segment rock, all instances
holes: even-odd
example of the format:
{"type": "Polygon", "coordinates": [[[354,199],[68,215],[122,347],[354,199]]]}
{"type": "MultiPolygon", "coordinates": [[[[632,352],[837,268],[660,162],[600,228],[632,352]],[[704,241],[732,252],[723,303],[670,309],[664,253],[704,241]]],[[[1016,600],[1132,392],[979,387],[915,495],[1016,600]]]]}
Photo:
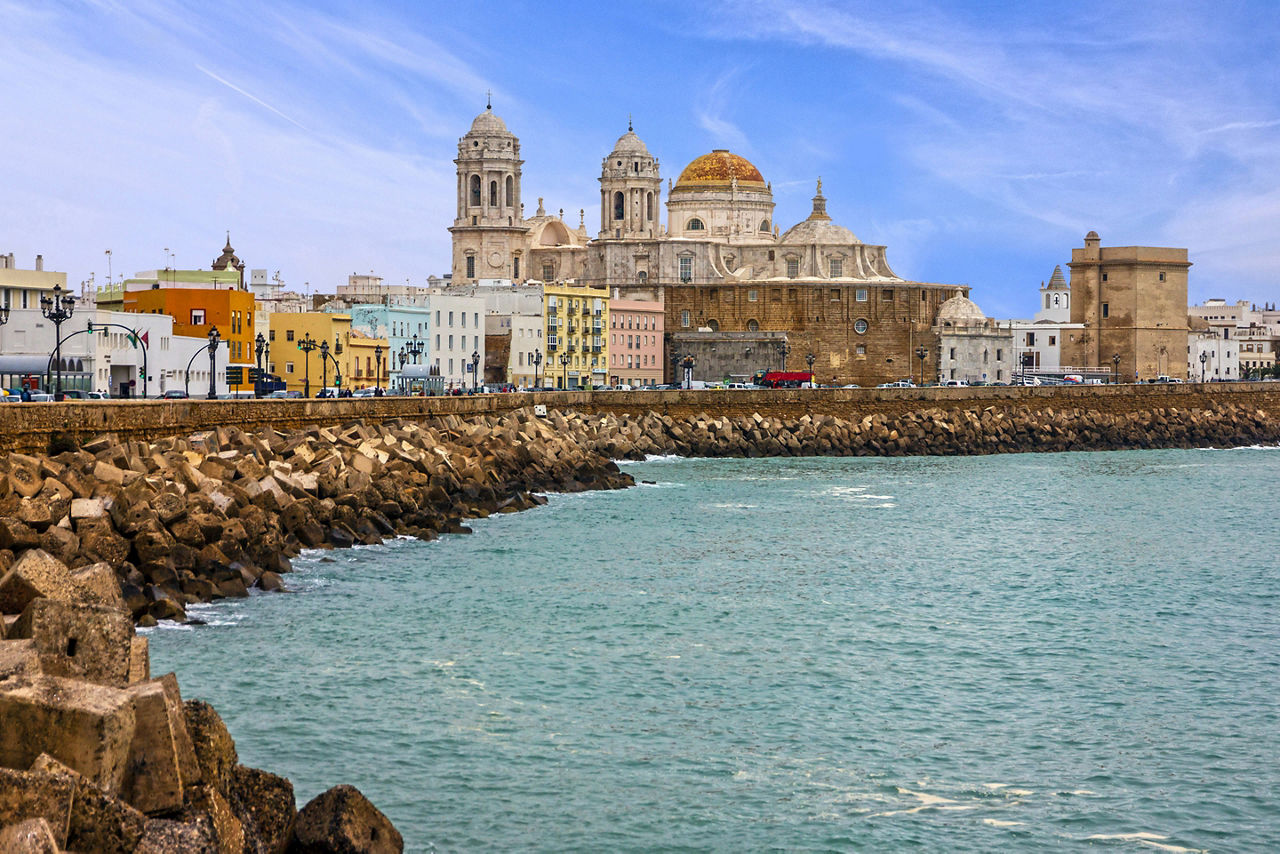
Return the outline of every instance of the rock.
{"type": "Polygon", "coordinates": [[[127,682],[132,685],[150,680],[149,641],[146,637],[134,635],[131,639],[127,682]]]}
{"type": "Polygon", "coordinates": [[[264,571],[261,576],[257,579],[257,586],[265,591],[283,591],[285,590],[282,578],[279,574],[271,571],[264,571]]]}
{"type": "Polygon", "coordinates": [[[98,562],[75,570],[71,573],[73,583],[79,594],[79,599],[82,603],[122,611],[126,609],[120,583],[114,570],[106,562],[98,562]]]}
{"type": "Polygon", "coordinates": [[[42,754],[32,766],[32,770],[65,776],[73,782],[74,790],[66,847],[71,850],[107,854],[127,854],[135,850],[143,835],[146,819],[144,815],[120,799],[108,795],[76,772],[46,754],[42,754]]]}
{"type": "Polygon", "coordinates": [[[45,532],[54,521],[50,502],[37,498],[23,501],[18,508],[17,517],[20,521],[37,532],[45,532]]]}
{"type": "Polygon", "coordinates": [[[353,786],[341,785],[332,788],[313,799],[298,813],[295,831],[296,850],[303,854],[396,854],[403,851],[403,839],[388,819],[353,786]]]}
{"type": "Polygon", "coordinates": [[[0,830],[0,852],[7,854],[59,854],[60,848],[49,824],[44,818],[34,818],[11,825],[0,830]]]}
{"type": "Polygon", "coordinates": [[[74,796],[74,785],[69,778],[40,771],[23,771],[5,767],[0,769],[0,827],[16,824],[34,819],[45,820],[55,843],[59,848],[66,845],[74,796]]]}
{"type": "Polygon", "coordinates": [[[297,812],[293,787],[289,780],[274,774],[240,765],[236,765],[231,772],[228,797],[241,821],[247,840],[257,839],[261,854],[284,854],[293,838],[297,812]]]}
{"type": "Polygon", "coordinates": [[[130,551],[130,542],[115,532],[108,518],[80,519],[76,524],[76,531],[81,540],[81,552],[92,562],[105,562],[112,566],[118,566],[126,560],[130,551]]]}
{"type": "Polygon", "coordinates": [[[201,815],[207,816],[212,826],[214,841],[220,854],[240,854],[247,849],[245,832],[240,819],[234,813],[226,798],[212,785],[200,784],[187,789],[184,814],[192,818],[201,815]]]}
{"type": "Polygon", "coordinates": [[[70,515],[73,520],[82,519],[94,519],[103,518],[107,515],[106,504],[104,498],[76,498],[71,501],[70,515]]]}
{"type": "Polygon", "coordinates": [[[9,638],[32,638],[44,674],[58,676],[118,687],[127,685],[133,627],[129,618],[123,611],[79,605],[70,605],[51,599],[42,598],[31,601],[9,632],[9,638]]]}
{"type": "Polygon", "coordinates": [[[238,762],[238,758],[234,742],[220,717],[209,703],[199,700],[191,700],[183,703],[183,712],[186,729],[192,742],[195,758],[201,770],[203,778],[221,791],[228,792],[232,781],[232,773],[238,762]]]}
{"type": "Polygon", "coordinates": [[[178,734],[172,724],[165,688],[158,679],[130,686],[128,690],[133,702],[136,723],[123,790],[123,797],[141,812],[153,815],[179,810],[184,804],[184,784],[178,734]]]}
{"type": "Polygon", "coordinates": [[[35,648],[34,642],[30,640],[11,640],[0,643],[0,683],[13,677],[34,676],[40,674],[40,660],[35,648]]]}
{"type": "Polygon", "coordinates": [[[78,772],[108,793],[119,793],[124,776],[135,726],[133,706],[130,696],[120,689],[56,677],[41,675],[25,678],[16,684],[0,684],[0,744],[0,767],[27,768],[40,754],[47,753],[78,772]]]}
{"type": "Polygon", "coordinates": [[[77,591],[71,575],[66,566],[45,551],[38,549],[27,550],[0,580],[0,613],[21,613],[31,601],[37,598],[48,598],[63,602],[74,602],[77,598],[77,591]]]}
{"type": "Polygon", "coordinates": [[[142,840],[136,850],[136,854],[219,854],[211,821],[208,817],[202,816],[187,822],[183,822],[166,819],[155,818],[147,820],[142,840]]]}

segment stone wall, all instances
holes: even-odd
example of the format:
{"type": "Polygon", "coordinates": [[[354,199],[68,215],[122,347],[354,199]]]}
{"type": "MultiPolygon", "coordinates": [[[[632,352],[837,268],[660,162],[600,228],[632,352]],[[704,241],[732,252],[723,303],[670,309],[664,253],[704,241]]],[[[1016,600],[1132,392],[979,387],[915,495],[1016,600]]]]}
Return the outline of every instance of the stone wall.
{"type": "Polygon", "coordinates": [[[602,392],[557,392],[420,398],[402,397],[296,400],[89,401],[0,405],[0,452],[38,453],[48,450],[52,438],[63,436],[78,442],[107,431],[125,439],[153,440],[167,436],[229,426],[253,432],[265,426],[285,431],[318,424],[334,424],[358,419],[373,423],[395,418],[418,419],[439,416],[500,415],[535,403],[590,414],[641,414],[649,411],[681,418],[703,413],[718,417],[764,415],[794,420],[806,414],[856,418],[877,414],[893,417],[925,408],[959,409],[1084,408],[1111,415],[1141,413],[1161,408],[1204,409],[1218,403],[1260,410],[1280,419],[1280,383],[1251,383],[1089,386],[878,389],[721,390],[602,392]]]}

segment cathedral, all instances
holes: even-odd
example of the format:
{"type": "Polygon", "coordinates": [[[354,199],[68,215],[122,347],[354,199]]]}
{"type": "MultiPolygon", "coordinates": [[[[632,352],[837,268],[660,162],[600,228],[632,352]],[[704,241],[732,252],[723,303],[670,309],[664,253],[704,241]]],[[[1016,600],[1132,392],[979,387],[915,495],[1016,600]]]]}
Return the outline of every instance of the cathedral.
{"type": "MultiPolygon", "coordinates": [[[[452,281],[459,285],[572,281],[603,287],[623,298],[664,302],[667,358],[694,356],[697,377],[713,380],[746,376],[759,369],[813,370],[816,382],[868,385],[912,376],[921,348],[937,351],[933,330],[938,311],[948,298],[968,295],[968,286],[909,281],[898,276],[888,265],[885,246],[865,243],[830,217],[819,179],[808,218],[782,231],[775,222],[772,188],[757,167],[741,156],[720,148],[694,159],[666,187],[666,224],[662,224],[663,188],[659,162],[630,126],[603,160],[600,175],[600,228],[594,239],[588,235],[582,210],[576,229],[544,210],[542,198],[533,217],[525,217],[521,194],[520,142],[488,106],[458,143],[457,215],[452,228],[452,281]]],[[[937,352],[926,352],[931,364],[937,366],[937,352]]]]}

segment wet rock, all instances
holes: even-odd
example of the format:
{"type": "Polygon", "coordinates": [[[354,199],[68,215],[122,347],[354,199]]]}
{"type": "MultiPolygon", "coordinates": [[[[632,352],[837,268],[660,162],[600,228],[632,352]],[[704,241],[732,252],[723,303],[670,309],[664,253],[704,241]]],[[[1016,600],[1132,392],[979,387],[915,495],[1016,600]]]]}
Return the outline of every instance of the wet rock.
{"type": "Polygon", "coordinates": [[[257,840],[261,854],[284,854],[293,838],[297,812],[293,787],[289,780],[274,774],[236,764],[231,771],[227,795],[240,819],[247,839],[257,840]]]}
{"type": "Polygon", "coordinates": [[[39,598],[31,601],[8,633],[8,638],[31,639],[43,673],[123,688],[128,682],[128,668],[133,627],[128,615],[119,610],[69,604],[46,598],[39,598]]]}
{"type": "Polygon", "coordinates": [[[71,574],[65,565],[47,552],[39,549],[30,549],[24,553],[0,579],[0,613],[11,614],[22,612],[31,601],[38,598],[48,598],[65,603],[77,600],[77,590],[71,574]]]}
{"type": "Polygon", "coordinates": [[[0,823],[0,850],[8,854],[59,854],[60,848],[54,833],[48,821],[43,818],[32,818],[4,827],[0,823]]]}
{"type": "Polygon", "coordinates": [[[400,834],[386,817],[353,786],[341,785],[332,788],[313,799],[299,811],[295,829],[295,849],[302,854],[330,854],[337,852],[356,854],[398,854],[403,851],[403,840],[400,834]]]}

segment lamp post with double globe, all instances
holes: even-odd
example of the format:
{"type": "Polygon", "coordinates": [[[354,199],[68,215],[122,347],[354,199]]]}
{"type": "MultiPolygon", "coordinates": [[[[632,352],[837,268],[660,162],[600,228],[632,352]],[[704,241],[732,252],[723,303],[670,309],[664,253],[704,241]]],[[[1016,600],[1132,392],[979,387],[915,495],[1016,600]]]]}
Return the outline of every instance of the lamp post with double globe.
{"type": "Polygon", "coordinates": [[[810,374],[810,387],[816,387],[816,381],[813,372],[813,368],[816,361],[816,355],[810,351],[805,358],[810,374]]]}
{"type": "Polygon", "coordinates": [[[298,342],[298,349],[304,352],[304,397],[310,398],[309,373],[309,361],[310,353],[318,348],[319,343],[312,338],[308,332],[304,334],[303,339],[298,342]]]}
{"type": "Polygon", "coordinates": [[[567,390],[567,367],[571,359],[571,357],[566,353],[562,353],[559,357],[560,364],[562,365],[562,389],[567,390]]]}
{"type": "Polygon", "coordinates": [[[918,346],[915,353],[921,364],[920,383],[923,387],[925,380],[925,360],[927,356],[927,349],[923,346],[918,346]]]}
{"type": "Polygon", "coordinates": [[[55,356],[56,382],[54,399],[61,402],[64,398],[62,387],[61,335],[60,326],[74,314],[75,297],[68,292],[64,294],[60,284],[54,286],[52,297],[44,294],[40,298],[40,306],[42,315],[54,323],[55,329],[55,356]]]}
{"type": "Polygon", "coordinates": [[[536,348],[534,357],[535,377],[534,387],[536,390],[539,386],[539,369],[542,362],[543,358],[540,348],[536,348]]]}
{"type": "Polygon", "coordinates": [[[1201,367],[1201,383],[1205,383],[1206,365],[1208,360],[1208,356],[1207,352],[1202,350],[1199,356],[1199,360],[1201,367]]]}
{"type": "Polygon", "coordinates": [[[1119,379],[1118,370],[1121,359],[1119,354],[1115,352],[1111,360],[1113,364],[1113,382],[1118,385],[1119,379]]]}
{"type": "Polygon", "coordinates": [[[471,355],[471,371],[473,375],[473,382],[472,391],[475,392],[478,387],[478,379],[479,359],[480,357],[478,351],[474,351],[471,355]]]}
{"type": "Polygon", "coordinates": [[[260,331],[255,338],[255,350],[257,373],[257,379],[255,383],[255,397],[261,398],[262,394],[263,357],[265,351],[267,351],[267,342],[263,334],[260,331]]]}
{"type": "Polygon", "coordinates": [[[380,344],[375,346],[374,352],[375,356],[375,396],[382,396],[381,381],[381,369],[383,354],[383,349],[380,344]]]}

